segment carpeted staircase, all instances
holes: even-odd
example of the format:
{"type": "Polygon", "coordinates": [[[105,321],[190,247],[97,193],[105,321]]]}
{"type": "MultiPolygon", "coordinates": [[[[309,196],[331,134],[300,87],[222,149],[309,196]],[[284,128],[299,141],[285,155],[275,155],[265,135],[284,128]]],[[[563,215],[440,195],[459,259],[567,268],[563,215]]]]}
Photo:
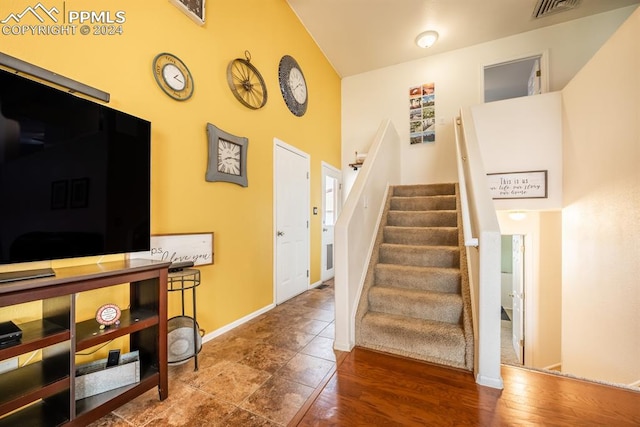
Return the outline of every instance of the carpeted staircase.
{"type": "Polygon", "coordinates": [[[390,188],[356,316],[356,345],[377,350],[468,370],[473,370],[473,335],[468,280],[462,235],[457,184],[394,186],[390,188]]]}

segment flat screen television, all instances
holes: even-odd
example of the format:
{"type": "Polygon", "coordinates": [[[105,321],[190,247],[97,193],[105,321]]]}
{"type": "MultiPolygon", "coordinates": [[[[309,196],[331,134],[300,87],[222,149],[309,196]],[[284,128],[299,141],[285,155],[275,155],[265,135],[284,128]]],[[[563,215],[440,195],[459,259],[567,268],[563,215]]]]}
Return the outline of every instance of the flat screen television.
{"type": "Polygon", "coordinates": [[[150,122],[5,70],[0,70],[0,264],[144,251],[149,250],[150,240],[150,122]]]}

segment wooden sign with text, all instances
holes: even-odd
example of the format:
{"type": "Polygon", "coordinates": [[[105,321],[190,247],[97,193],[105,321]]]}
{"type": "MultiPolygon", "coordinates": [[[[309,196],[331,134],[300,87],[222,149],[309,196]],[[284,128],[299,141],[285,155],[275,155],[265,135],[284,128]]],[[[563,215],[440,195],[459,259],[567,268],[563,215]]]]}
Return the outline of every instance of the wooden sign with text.
{"type": "Polygon", "coordinates": [[[514,199],[537,198],[547,198],[547,171],[528,171],[526,172],[497,173],[487,174],[490,193],[493,199],[514,199]]]}
{"type": "Polygon", "coordinates": [[[194,266],[214,264],[213,243],[214,232],[206,233],[175,234],[157,235],[151,235],[151,242],[150,251],[133,253],[131,258],[140,258],[164,261],[177,262],[185,262],[192,261],[194,266]]]}

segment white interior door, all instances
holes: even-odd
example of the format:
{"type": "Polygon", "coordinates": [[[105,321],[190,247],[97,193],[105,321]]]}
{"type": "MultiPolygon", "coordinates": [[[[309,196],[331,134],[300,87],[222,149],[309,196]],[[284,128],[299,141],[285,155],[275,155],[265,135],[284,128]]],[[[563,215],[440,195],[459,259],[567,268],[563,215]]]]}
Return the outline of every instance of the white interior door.
{"type": "Polygon", "coordinates": [[[340,212],[342,195],[341,196],[342,183],[340,171],[323,162],[322,167],[322,188],[323,200],[322,209],[321,270],[321,281],[325,281],[334,277],[334,226],[340,212]]]}
{"type": "Polygon", "coordinates": [[[274,232],[275,246],[275,285],[276,303],[279,304],[307,290],[309,286],[309,176],[309,155],[276,139],[274,150],[274,192],[275,228],[274,232]]]}
{"type": "Polygon", "coordinates": [[[540,59],[536,59],[533,64],[530,76],[528,82],[528,96],[536,95],[541,93],[541,76],[540,59]]]}
{"type": "Polygon", "coordinates": [[[512,270],[513,274],[512,279],[512,305],[513,309],[512,320],[512,344],[517,357],[521,364],[524,364],[524,261],[524,235],[512,235],[513,266],[512,270]]]}

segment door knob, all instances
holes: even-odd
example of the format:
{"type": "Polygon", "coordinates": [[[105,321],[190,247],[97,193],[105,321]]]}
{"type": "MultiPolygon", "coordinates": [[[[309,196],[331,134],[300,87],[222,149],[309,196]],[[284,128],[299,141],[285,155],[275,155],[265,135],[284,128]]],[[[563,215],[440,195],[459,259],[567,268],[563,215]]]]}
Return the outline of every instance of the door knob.
{"type": "Polygon", "coordinates": [[[328,229],[324,228],[321,230],[324,232],[328,231],[328,229]]]}
{"type": "Polygon", "coordinates": [[[285,233],[282,231],[277,231],[277,236],[284,236],[285,233]]]}

